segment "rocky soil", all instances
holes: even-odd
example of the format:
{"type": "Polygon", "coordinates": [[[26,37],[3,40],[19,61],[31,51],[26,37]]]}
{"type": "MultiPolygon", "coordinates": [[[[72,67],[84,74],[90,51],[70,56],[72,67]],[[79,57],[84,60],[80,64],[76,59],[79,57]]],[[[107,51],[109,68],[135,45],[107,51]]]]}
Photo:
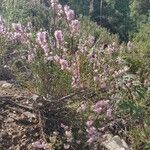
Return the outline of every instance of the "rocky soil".
{"type": "Polygon", "coordinates": [[[40,138],[38,122],[36,116],[34,112],[30,111],[30,109],[33,105],[32,94],[24,89],[13,84],[11,84],[5,81],[0,81],[0,149],[3,150],[29,150],[33,149],[32,144],[33,142],[38,140],[40,138]]]}

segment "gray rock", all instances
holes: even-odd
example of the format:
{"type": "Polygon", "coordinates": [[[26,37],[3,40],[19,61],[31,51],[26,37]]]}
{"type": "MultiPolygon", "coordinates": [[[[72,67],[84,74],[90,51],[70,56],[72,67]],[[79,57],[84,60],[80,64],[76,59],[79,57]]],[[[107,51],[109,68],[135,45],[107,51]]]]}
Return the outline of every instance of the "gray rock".
{"type": "Polygon", "coordinates": [[[109,150],[131,150],[125,141],[118,136],[119,135],[113,136],[109,134],[105,134],[104,137],[104,139],[107,139],[103,142],[102,143],[103,147],[104,146],[109,150]]]}
{"type": "Polygon", "coordinates": [[[0,81],[6,81],[11,80],[15,80],[15,77],[10,69],[6,67],[0,67],[0,81]]]}

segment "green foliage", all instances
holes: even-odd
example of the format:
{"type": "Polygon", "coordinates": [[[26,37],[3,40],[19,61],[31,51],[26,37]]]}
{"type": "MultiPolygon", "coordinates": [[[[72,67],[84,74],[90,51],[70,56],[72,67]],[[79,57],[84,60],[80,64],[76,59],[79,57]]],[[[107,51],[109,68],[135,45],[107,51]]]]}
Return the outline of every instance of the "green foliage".
{"type": "Polygon", "coordinates": [[[80,14],[87,16],[89,13],[89,5],[91,3],[87,0],[60,0],[60,1],[63,5],[66,4],[70,6],[71,6],[71,8],[75,10],[78,16],[80,14]]]}
{"type": "Polygon", "coordinates": [[[133,39],[132,48],[129,50],[125,52],[123,56],[127,64],[130,68],[129,73],[133,74],[132,75],[125,77],[123,81],[124,83],[122,86],[123,87],[129,91],[127,93],[123,93],[124,99],[120,101],[119,108],[119,112],[122,117],[128,116],[128,118],[130,121],[128,135],[129,139],[134,140],[134,142],[132,145],[133,149],[139,149],[139,147],[143,147],[143,149],[149,149],[149,140],[150,134],[149,123],[150,119],[149,116],[150,112],[149,108],[150,104],[149,102],[150,94],[149,90],[150,82],[150,54],[150,37],[149,39],[150,34],[149,29],[150,31],[150,27],[149,23],[147,23],[140,28],[138,33],[137,33],[133,39]]]}
{"type": "Polygon", "coordinates": [[[109,44],[114,42],[118,43],[119,42],[118,37],[117,35],[109,33],[107,29],[105,28],[103,28],[98,25],[95,22],[91,21],[90,20],[88,17],[82,17],[80,18],[81,22],[81,28],[82,28],[81,30],[83,33],[85,37],[89,34],[90,34],[95,37],[96,37],[97,43],[98,44],[109,44]]]}
{"type": "Polygon", "coordinates": [[[19,22],[23,24],[26,24],[28,22],[32,22],[33,25],[36,30],[39,30],[41,28],[45,28],[46,30],[50,30],[51,22],[51,16],[52,18],[51,10],[45,6],[46,5],[40,3],[39,1],[21,0],[15,0],[17,1],[9,0],[3,0],[1,6],[2,4],[2,14],[6,20],[8,24],[14,22],[19,22]]]}
{"type": "Polygon", "coordinates": [[[128,65],[130,66],[130,71],[133,73],[138,73],[142,82],[148,78],[150,73],[150,37],[149,39],[150,33],[150,27],[149,23],[147,23],[140,28],[139,33],[137,33],[133,39],[133,47],[132,51],[128,52],[129,53],[124,55],[124,56],[128,65]]]}
{"type": "Polygon", "coordinates": [[[132,79],[128,77],[126,77],[126,83],[123,84],[127,86],[123,87],[128,89],[128,93],[124,93],[124,100],[120,101],[119,105],[118,114],[124,117],[128,116],[128,122],[130,122],[129,127],[130,129],[127,136],[131,141],[134,140],[134,144],[133,142],[132,147],[134,149],[140,148],[138,147],[143,147],[143,149],[147,149],[149,144],[149,138],[150,134],[149,123],[150,120],[149,115],[150,114],[149,105],[150,105],[149,100],[150,96],[149,89],[145,87],[138,81],[133,81],[134,77],[132,79]],[[126,84],[128,79],[128,82],[130,79],[130,86],[126,84]],[[136,127],[135,125],[136,123],[136,127]],[[135,139],[132,139],[133,138],[135,139]]]}
{"type": "Polygon", "coordinates": [[[149,10],[150,6],[150,1],[148,0],[133,0],[131,4],[130,3],[131,11],[131,16],[132,16],[135,21],[136,19],[136,21],[138,25],[144,22],[148,22],[149,12],[150,14],[149,10]]]}

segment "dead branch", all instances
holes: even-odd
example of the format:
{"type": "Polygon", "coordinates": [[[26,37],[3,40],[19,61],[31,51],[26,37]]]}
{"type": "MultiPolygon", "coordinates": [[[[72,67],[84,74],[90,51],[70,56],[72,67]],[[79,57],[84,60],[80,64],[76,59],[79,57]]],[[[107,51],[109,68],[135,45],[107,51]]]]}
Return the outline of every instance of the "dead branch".
{"type": "Polygon", "coordinates": [[[15,103],[15,98],[11,96],[6,96],[8,95],[4,96],[1,96],[0,94],[0,101],[4,101],[4,104],[7,105],[7,104],[15,107],[18,107],[27,111],[33,112],[33,108],[28,106],[25,106],[16,102],[15,103]]]}

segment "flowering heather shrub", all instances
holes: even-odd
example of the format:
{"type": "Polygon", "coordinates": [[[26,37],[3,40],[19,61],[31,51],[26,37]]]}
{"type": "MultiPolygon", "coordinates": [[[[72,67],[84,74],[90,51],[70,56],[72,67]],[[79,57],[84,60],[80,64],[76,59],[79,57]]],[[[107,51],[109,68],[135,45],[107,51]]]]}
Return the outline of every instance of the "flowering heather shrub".
{"type": "MultiPolygon", "coordinates": [[[[116,43],[114,43],[105,48],[104,47],[95,36],[89,33],[84,34],[81,30],[82,27],[80,21],[76,19],[74,11],[69,8],[69,6],[62,6],[56,1],[51,1],[51,5],[53,9],[56,16],[55,20],[60,19],[66,21],[66,25],[65,29],[60,29],[57,25],[54,32],[49,35],[47,31],[43,30],[36,33],[32,31],[32,27],[30,24],[30,28],[25,27],[18,23],[13,23],[11,29],[9,30],[1,19],[0,33],[1,37],[11,40],[15,43],[19,43],[23,46],[27,53],[27,58],[26,62],[31,70],[33,76],[29,82],[34,85],[35,92],[44,96],[48,98],[53,96],[53,98],[62,96],[73,91],[80,89],[88,89],[96,92],[99,96],[89,103],[87,103],[87,109],[83,104],[78,108],[77,113],[83,113],[88,110],[92,116],[91,115],[92,121],[89,117],[84,119],[89,121],[87,121],[87,126],[85,123],[85,128],[86,132],[84,134],[87,140],[86,143],[91,147],[97,147],[99,136],[98,128],[99,122],[97,125],[98,119],[102,120],[106,117],[106,118],[111,119],[112,115],[112,111],[113,103],[109,101],[107,97],[102,98],[102,100],[98,101],[100,96],[101,92],[100,90],[109,91],[114,88],[116,78],[125,73],[129,69],[122,63],[117,61],[120,52],[119,47],[116,43]],[[93,126],[95,121],[96,126],[97,127],[93,126]]],[[[69,149],[72,143],[76,142],[80,144],[80,139],[74,139],[71,129],[65,129],[63,126],[66,141],[64,144],[64,149],[69,149]]]]}
{"type": "MultiPolygon", "coordinates": [[[[127,67],[125,62],[122,58],[123,49],[122,49],[115,40],[111,43],[112,39],[108,38],[106,32],[98,28],[96,24],[92,25],[89,21],[82,22],[75,17],[75,12],[68,6],[63,6],[56,0],[51,0],[51,7],[54,12],[54,26],[49,34],[44,28],[35,33],[30,22],[26,27],[18,23],[13,23],[11,29],[7,28],[2,18],[0,18],[0,37],[9,40],[14,43],[20,44],[26,53],[23,58],[25,63],[32,72],[32,76],[24,83],[34,92],[48,99],[54,99],[59,98],[73,92],[84,90],[86,93],[82,96],[77,98],[76,102],[77,107],[70,106],[75,113],[75,121],[70,121],[72,125],[59,124],[63,131],[64,137],[60,139],[65,143],[62,144],[64,149],[76,148],[77,149],[82,146],[89,149],[98,149],[100,140],[102,136],[106,124],[116,117],[117,109],[115,106],[120,100],[125,93],[126,93],[125,97],[131,96],[128,89],[121,80],[127,73],[129,68],[127,67]],[[87,22],[90,26],[85,26],[87,22]],[[103,33],[106,37],[102,37],[103,33]],[[108,40],[106,44],[106,39],[108,40]],[[122,94],[122,89],[124,89],[122,94]]],[[[42,142],[34,143],[34,147],[38,145],[44,147],[42,142]]]]}
{"type": "Polygon", "coordinates": [[[49,36],[49,35],[46,31],[42,30],[36,33],[32,33],[32,30],[25,27],[18,23],[13,23],[10,31],[2,21],[1,26],[1,37],[6,38],[14,42],[21,43],[28,53],[26,62],[31,70],[33,76],[29,82],[34,85],[35,92],[44,96],[48,98],[54,98],[63,96],[73,91],[81,89],[88,89],[95,92],[97,96],[93,102],[92,99],[88,99],[92,102],[86,104],[87,108],[82,103],[79,107],[77,111],[77,115],[82,115],[82,113],[88,114],[88,118],[87,115],[80,120],[82,124],[81,133],[77,133],[74,139],[74,133],[71,128],[64,128],[64,149],[68,149],[73,146],[74,148],[77,143],[80,145],[85,145],[91,149],[96,149],[98,146],[98,142],[101,135],[98,129],[103,125],[99,122],[101,121],[105,122],[113,117],[113,102],[109,101],[110,97],[104,93],[101,91],[110,92],[115,88],[117,78],[123,74],[125,74],[128,69],[123,63],[118,61],[117,59],[120,53],[118,45],[114,43],[110,45],[104,49],[102,45],[97,44],[98,39],[95,39],[94,35],[88,34],[88,36],[79,36],[82,34],[80,21],[77,20],[73,11],[68,6],[62,7],[56,2],[52,2],[52,7],[55,8],[60,7],[58,9],[54,9],[55,13],[67,22],[67,27],[68,32],[64,34],[64,30],[59,29],[59,28],[54,31],[53,36],[49,36]],[[80,142],[81,136],[86,137],[80,142]],[[62,11],[59,10],[61,7],[62,11]],[[104,96],[100,95],[103,93],[104,96]]]}

